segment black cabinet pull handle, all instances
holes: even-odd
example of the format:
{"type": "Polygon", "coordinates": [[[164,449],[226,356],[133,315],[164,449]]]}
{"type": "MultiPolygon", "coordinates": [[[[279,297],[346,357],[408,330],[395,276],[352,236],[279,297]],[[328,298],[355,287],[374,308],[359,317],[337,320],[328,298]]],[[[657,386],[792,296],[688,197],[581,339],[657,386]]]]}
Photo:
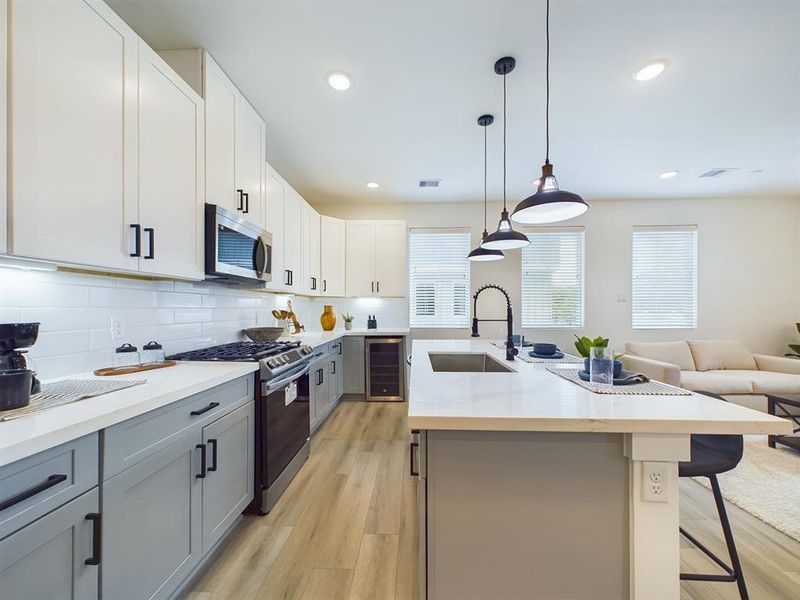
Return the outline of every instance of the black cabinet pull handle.
{"type": "Polygon", "coordinates": [[[91,521],[93,525],[92,540],[92,556],[84,561],[85,565],[96,566],[100,564],[102,552],[102,518],[100,513],[90,513],[85,516],[85,520],[91,521]]]}
{"type": "Polygon", "coordinates": [[[201,472],[198,474],[196,474],[196,478],[200,478],[201,479],[206,478],[207,465],[206,454],[206,444],[196,444],[196,449],[201,449],[201,472]]]}
{"type": "Polygon", "coordinates": [[[198,416],[203,414],[219,406],[219,402],[210,402],[209,405],[202,409],[191,411],[190,414],[192,416],[198,416]]]}
{"type": "Polygon", "coordinates": [[[241,211],[242,209],[243,211],[243,195],[244,193],[242,189],[237,189],[236,191],[238,195],[238,201],[237,210],[241,211]]]}
{"type": "Polygon", "coordinates": [[[143,257],[146,259],[154,259],[154,228],[148,228],[144,228],[144,232],[149,234],[149,253],[143,257]]]}
{"type": "Polygon", "coordinates": [[[335,361],[331,361],[331,373],[332,375],[336,373],[336,363],[335,361]]]}
{"type": "Polygon", "coordinates": [[[410,476],[419,476],[419,472],[414,470],[414,452],[415,448],[419,448],[419,442],[411,442],[409,447],[410,449],[410,476]]]}
{"type": "Polygon", "coordinates": [[[380,284],[379,280],[376,284],[376,286],[377,290],[376,288],[377,293],[380,293],[380,284]]]}
{"type": "Polygon", "coordinates": [[[132,257],[141,257],[141,224],[131,224],[130,228],[134,229],[135,251],[129,255],[132,257]]]}
{"type": "Polygon", "coordinates": [[[327,282],[324,278],[323,280],[323,292],[326,292],[327,290],[327,282]]]}
{"type": "Polygon", "coordinates": [[[290,285],[290,272],[287,268],[287,270],[285,270],[285,285],[290,285]]]}
{"type": "Polygon", "coordinates": [[[293,271],[291,270],[289,271],[290,281],[290,285],[293,285],[293,271]]]}
{"type": "Polygon", "coordinates": [[[374,285],[374,281],[372,281],[371,284],[371,292],[373,293],[375,292],[374,285]]]}
{"type": "Polygon", "coordinates": [[[317,281],[315,277],[311,277],[311,290],[316,290],[316,281],[317,281]]]}
{"type": "Polygon", "coordinates": [[[242,197],[243,195],[244,202],[244,206],[243,213],[247,214],[248,212],[249,214],[249,194],[245,192],[243,192],[242,197]]]}
{"type": "Polygon", "coordinates": [[[217,439],[209,439],[207,443],[211,445],[212,451],[212,465],[208,469],[209,472],[217,471],[217,439]]]}
{"type": "Polygon", "coordinates": [[[48,479],[4,500],[0,501],[0,512],[1,512],[48,489],[57,485],[67,479],[67,475],[63,474],[53,474],[48,477],[48,479]]]}

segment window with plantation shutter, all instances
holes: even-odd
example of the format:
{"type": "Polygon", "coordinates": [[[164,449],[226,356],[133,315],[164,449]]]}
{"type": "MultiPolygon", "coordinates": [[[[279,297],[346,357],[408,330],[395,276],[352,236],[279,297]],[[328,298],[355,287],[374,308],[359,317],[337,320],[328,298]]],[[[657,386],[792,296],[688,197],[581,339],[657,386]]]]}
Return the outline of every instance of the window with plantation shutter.
{"type": "Polygon", "coordinates": [[[582,228],[553,228],[547,231],[538,231],[527,234],[531,244],[522,249],[522,326],[526,328],[578,328],[583,326],[584,314],[584,233],[582,228]]]}
{"type": "Polygon", "coordinates": [[[470,266],[466,257],[470,250],[470,234],[468,230],[440,229],[411,229],[409,237],[410,301],[410,326],[415,327],[467,327],[469,323],[470,266]]]}
{"type": "Polygon", "coordinates": [[[632,328],[637,329],[696,329],[697,311],[697,231],[695,226],[676,226],[672,227],[634,227],[632,241],[632,328]]]}

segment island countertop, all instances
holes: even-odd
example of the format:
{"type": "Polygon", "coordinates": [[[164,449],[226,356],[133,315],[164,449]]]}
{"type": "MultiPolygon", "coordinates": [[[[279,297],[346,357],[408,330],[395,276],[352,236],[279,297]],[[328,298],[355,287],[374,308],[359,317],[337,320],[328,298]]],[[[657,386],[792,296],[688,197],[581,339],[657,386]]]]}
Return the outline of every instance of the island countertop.
{"type": "Polygon", "coordinates": [[[789,434],[792,426],[788,421],[757,411],[697,394],[682,396],[625,395],[597,394],[547,371],[547,364],[531,364],[518,359],[512,362],[505,361],[505,352],[486,340],[417,340],[413,341],[408,400],[408,427],[414,429],[492,431],[530,431],[685,434],[696,433],[725,434],[789,434]],[[455,353],[487,353],[513,369],[513,373],[433,372],[428,352],[455,353]]]}

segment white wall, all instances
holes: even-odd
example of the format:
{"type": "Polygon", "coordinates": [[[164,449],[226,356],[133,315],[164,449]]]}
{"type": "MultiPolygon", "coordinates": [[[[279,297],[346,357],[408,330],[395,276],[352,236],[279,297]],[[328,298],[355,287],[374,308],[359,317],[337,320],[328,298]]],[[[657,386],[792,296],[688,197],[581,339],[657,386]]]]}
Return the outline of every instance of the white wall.
{"type": "MultiPolygon", "coordinates": [[[[800,319],[800,198],[767,200],[735,199],[596,201],[583,217],[558,225],[583,225],[586,233],[585,327],[582,331],[548,330],[522,330],[528,339],[557,342],[563,348],[571,347],[572,333],[609,336],[612,346],[622,348],[627,340],[656,340],[714,338],[742,338],[753,351],[783,354],[787,343],[797,338],[794,323],[800,319]],[[618,293],[631,298],[631,234],[633,225],[674,225],[693,224],[698,226],[698,325],[696,330],[632,330],[630,324],[630,302],[617,302],[618,293]]],[[[405,219],[410,227],[471,227],[474,247],[478,242],[483,226],[482,203],[382,204],[377,201],[371,206],[325,205],[317,207],[322,213],[342,218],[382,218],[405,219]]],[[[472,264],[471,289],[490,282],[504,286],[512,296],[515,319],[519,324],[521,294],[520,251],[510,251],[503,261],[472,264]]],[[[504,303],[498,293],[493,299],[488,291],[480,297],[479,316],[504,316],[504,303]]],[[[469,329],[413,330],[414,337],[467,337],[469,329]]],[[[502,337],[505,325],[481,324],[482,337],[502,337]]],[[[496,228],[500,204],[489,205],[489,232],[496,228]]]]}

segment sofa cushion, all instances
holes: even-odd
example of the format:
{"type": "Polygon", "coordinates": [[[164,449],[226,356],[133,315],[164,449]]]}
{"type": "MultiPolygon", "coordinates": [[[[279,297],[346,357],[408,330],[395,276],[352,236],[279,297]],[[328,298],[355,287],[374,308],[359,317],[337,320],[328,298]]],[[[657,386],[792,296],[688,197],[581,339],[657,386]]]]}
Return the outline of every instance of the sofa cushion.
{"type": "Polygon", "coordinates": [[[706,374],[714,374],[751,382],[753,393],[760,394],[800,394],[800,375],[786,373],[763,371],[737,370],[725,369],[727,370],[707,371],[706,374]]]}
{"type": "Polygon", "coordinates": [[[729,394],[748,394],[753,393],[753,387],[751,382],[747,378],[727,377],[727,372],[712,372],[690,371],[682,371],[681,376],[681,387],[694,391],[704,391],[722,395],[729,394]]]}
{"type": "Polygon", "coordinates": [[[757,366],[752,354],[741,340],[689,340],[688,345],[692,354],[696,370],[703,371],[725,369],[756,370],[757,366]]]}
{"type": "Polygon", "coordinates": [[[676,365],[683,371],[695,371],[695,366],[694,361],[687,341],[673,341],[669,342],[626,342],[626,352],[635,355],[676,365]]]}

